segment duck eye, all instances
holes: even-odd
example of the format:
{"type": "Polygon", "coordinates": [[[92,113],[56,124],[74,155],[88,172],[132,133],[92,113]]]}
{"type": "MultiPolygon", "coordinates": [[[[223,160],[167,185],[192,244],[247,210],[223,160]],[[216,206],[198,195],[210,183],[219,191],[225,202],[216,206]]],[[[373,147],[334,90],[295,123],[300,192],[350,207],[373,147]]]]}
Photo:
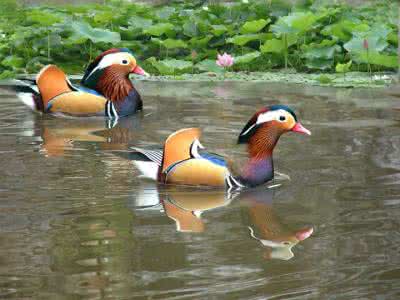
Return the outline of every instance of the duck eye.
{"type": "Polygon", "coordinates": [[[122,60],[122,64],[126,65],[127,63],[128,65],[128,61],[126,60],[122,60]]]}
{"type": "Polygon", "coordinates": [[[284,122],[286,119],[286,117],[284,116],[280,116],[279,119],[279,121],[284,122]]]}

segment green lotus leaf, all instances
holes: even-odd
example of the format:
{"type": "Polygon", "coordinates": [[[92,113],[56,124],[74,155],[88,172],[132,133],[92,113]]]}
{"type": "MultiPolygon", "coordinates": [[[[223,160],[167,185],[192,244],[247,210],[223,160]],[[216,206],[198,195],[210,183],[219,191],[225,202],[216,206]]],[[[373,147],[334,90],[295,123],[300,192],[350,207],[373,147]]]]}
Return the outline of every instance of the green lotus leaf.
{"type": "Polygon", "coordinates": [[[41,10],[33,10],[29,12],[27,16],[28,20],[34,23],[37,23],[43,26],[51,26],[62,21],[62,18],[58,16],[53,13],[41,10]]]}
{"type": "Polygon", "coordinates": [[[240,32],[244,34],[255,33],[256,33],[262,30],[271,20],[270,19],[264,20],[266,19],[260,19],[258,20],[252,21],[248,21],[241,27],[240,32]]]}
{"type": "Polygon", "coordinates": [[[201,71],[207,72],[211,72],[218,73],[223,72],[223,68],[222,68],[216,64],[216,60],[206,59],[196,64],[195,67],[201,71]]]}
{"type": "Polygon", "coordinates": [[[282,40],[280,39],[270,39],[272,40],[267,40],[264,45],[261,46],[260,49],[262,53],[281,53],[284,49],[284,44],[282,40]]]}
{"type": "Polygon", "coordinates": [[[352,64],[352,61],[348,61],[350,62],[344,64],[338,63],[335,68],[336,72],[339,73],[345,73],[349,72],[352,64]]]}
{"type": "Polygon", "coordinates": [[[239,64],[248,63],[259,57],[261,54],[260,52],[256,51],[254,52],[248,53],[244,55],[235,57],[234,60],[235,65],[236,63],[239,64]]]}
{"type": "Polygon", "coordinates": [[[153,25],[144,30],[144,33],[155,36],[160,36],[168,33],[173,32],[174,28],[173,24],[169,23],[159,23],[154,25],[153,25]]]}
{"type": "Polygon", "coordinates": [[[228,31],[228,27],[224,25],[213,25],[210,27],[212,27],[211,31],[215,36],[219,36],[223,34],[228,31]]]}
{"type": "Polygon", "coordinates": [[[88,23],[78,22],[74,22],[71,26],[73,31],[73,35],[74,36],[70,37],[70,41],[75,41],[77,44],[83,41],[90,40],[94,43],[104,42],[105,43],[116,43],[120,42],[121,38],[119,33],[110,31],[106,29],[95,28],[91,27],[88,23]]]}
{"type": "Polygon", "coordinates": [[[7,57],[1,61],[1,65],[15,69],[23,67],[25,65],[25,61],[23,58],[13,55],[7,56],[7,57]]]}
{"type": "Polygon", "coordinates": [[[163,75],[170,75],[182,73],[192,67],[193,65],[192,63],[187,61],[174,59],[169,59],[158,61],[153,57],[146,60],[146,61],[150,63],[153,66],[163,75]]]}
{"type": "Polygon", "coordinates": [[[227,40],[228,43],[232,43],[239,46],[243,46],[249,42],[251,41],[258,40],[262,40],[266,39],[267,35],[268,34],[247,34],[243,35],[237,35],[227,40]]]}

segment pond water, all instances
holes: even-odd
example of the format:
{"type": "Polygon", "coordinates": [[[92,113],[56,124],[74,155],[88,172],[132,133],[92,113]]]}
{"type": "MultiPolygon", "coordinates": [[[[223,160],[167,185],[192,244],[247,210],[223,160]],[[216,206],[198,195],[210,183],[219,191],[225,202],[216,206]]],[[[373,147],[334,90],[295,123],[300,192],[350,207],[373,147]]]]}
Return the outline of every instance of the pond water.
{"type": "Polygon", "coordinates": [[[0,91],[0,299],[329,299],[400,299],[400,120],[398,99],[378,89],[373,90],[341,89],[280,84],[224,82],[217,83],[151,82],[137,82],[144,100],[144,112],[121,121],[113,129],[107,129],[103,119],[84,120],[43,117],[30,112],[10,93],[0,91]],[[211,151],[238,158],[245,150],[235,144],[236,136],[256,109],[272,103],[284,103],[295,109],[301,122],[314,133],[310,137],[291,133],[281,137],[274,156],[277,171],[291,176],[281,186],[273,189],[262,188],[229,195],[221,191],[157,186],[140,178],[131,163],[115,153],[133,146],[150,146],[162,143],[168,134],[179,128],[197,126],[203,129],[202,143],[211,151]],[[310,237],[299,241],[299,234],[312,227],[314,231],[310,237]]]}

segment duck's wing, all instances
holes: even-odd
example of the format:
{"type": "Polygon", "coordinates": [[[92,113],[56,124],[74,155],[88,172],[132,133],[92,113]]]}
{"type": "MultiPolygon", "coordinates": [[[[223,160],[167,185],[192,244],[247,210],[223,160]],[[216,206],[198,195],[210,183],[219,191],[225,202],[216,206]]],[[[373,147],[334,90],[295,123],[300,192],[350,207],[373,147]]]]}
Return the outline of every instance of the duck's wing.
{"type": "Polygon", "coordinates": [[[185,160],[191,159],[193,155],[192,151],[195,151],[199,148],[196,146],[200,145],[199,139],[201,135],[200,129],[196,128],[185,128],[177,131],[171,134],[167,139],[164,146],[164,153],[162,165],[162,172],[168,172],[169,169],[176,164],[185,160]]]}
{"type": "Polygon", "coordinates": [[[153,162],[157,164],[159,166],[161,166],[162,162],[163,155],[163,151],[160,147],[160,149],[145,149],[134,147],[130,148],[133,151],[129,153],[129,159],[133,160],[146,161],[153,162]]]}
{"type": "Polygon", "coordinates": [[[43,101],[44,107],[47,107],[48,102],[58,96],[62,94],[71,92],[73,90],[70,86],[69,82],[65,73],[61,69],[54,65],[47,65],[40,71],[36,77],[36,85],[37,85],[43,101]]]}
{"type": "Polygon", "coordinates": [[[203,151],[200,153],[202,146],[199,141],[201,131],[197,128],[190,128],[178,131],[171,135],[165,143],[162,170],[165,182],[175,184],[192,185],[221,186],[225,186],[225,178],[228,171],[221,156],[209,153],[203,151]]]}

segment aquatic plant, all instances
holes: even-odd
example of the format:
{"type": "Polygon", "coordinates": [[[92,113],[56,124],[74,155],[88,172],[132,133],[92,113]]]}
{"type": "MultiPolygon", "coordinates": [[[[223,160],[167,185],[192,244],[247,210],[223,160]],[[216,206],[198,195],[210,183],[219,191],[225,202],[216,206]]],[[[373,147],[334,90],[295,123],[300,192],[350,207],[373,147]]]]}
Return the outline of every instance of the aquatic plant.
{"type": "Polygon", "coordinates": [[[0,78],[11,77],[16,74],[37,72],[44,64],[56,63],[69,73],[80,73],[87,62],[101,52],[111,47],[126,47],[132,49],[136,55],[153,74],[176,75],[185,73],[222,72],[215,62],[216,54],[226,52],[235,57],[235,64],[231,67],[231,71],[267,71],[273,69],[290,68],[303,72],[335,72],[338,64],[343,65],[351,61],[350,70],[369,71],[395,70],[398,64],[397,55],[398,40],[397,31],[397,4],[392,1],[381,1],[354,7],[330,1],[301,1],[296,5],[282,1],[237,1],[230,5],[210,3],[206,6],[200,1],[178,1],[166,6],[155,7],[118,0],[105,0],[103,5],[91,4],[55,6],[24,7],[17,4],[15,0],[3,0],[0,15],[0,78]]]}
{"type": "Polygon", "coordinates": [[[216,64],[221,67],[223,68],[227,68],[232,66],[234,63],[234,58],[230,55],[225,52],[224,53],[223,55],[218,54],[217,57],[216,64]]]}

